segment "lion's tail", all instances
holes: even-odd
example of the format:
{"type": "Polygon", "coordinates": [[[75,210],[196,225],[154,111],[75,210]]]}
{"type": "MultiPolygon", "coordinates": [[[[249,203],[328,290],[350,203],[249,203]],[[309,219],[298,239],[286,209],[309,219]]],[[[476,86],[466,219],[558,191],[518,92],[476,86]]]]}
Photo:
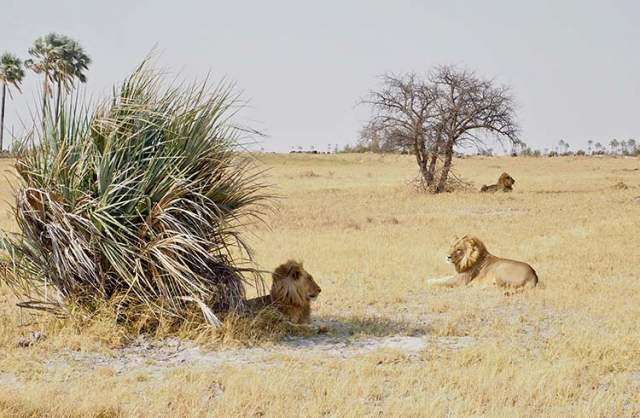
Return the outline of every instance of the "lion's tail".
{"type": "Polygon", "coordinates": [[[489,189],[487,185],[483,185],[480,190],[480,192],[485,192],[489,189]]]}

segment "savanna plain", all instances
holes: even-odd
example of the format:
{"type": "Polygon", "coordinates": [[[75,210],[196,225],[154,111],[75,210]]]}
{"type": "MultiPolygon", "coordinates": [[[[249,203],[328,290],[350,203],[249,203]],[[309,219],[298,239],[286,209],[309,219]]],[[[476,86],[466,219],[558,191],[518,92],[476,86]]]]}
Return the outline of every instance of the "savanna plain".
{"type": "MultiPolygon", "coordinates": [[[[311,317],[327,331],[251,342],[240,338],[182,339],[178,336],[130,337],[109,321],[78,321],[39,316],[15,307],[16,299],[7,288],[0,286],[0,416],[326,416],[640,416],[640,251],[640,162],[637,158],[581,157],[544,158],[502,157],[456,159],[456,174],[474,185],[472,189],[434,195],[418,193],[408,184],[416,174],[415,160],[411,156],[356,154],[320,155],[259,155],[255,156],[269,171],[269,179],[280,198],[266,225],[252,225],[244,229],[259,266],[267,271],[290,258],[300,259],[322,288],[311,317]],[[542,283],[536,288],[513,294],[497,288],[429,288],[426,279],[455,274],[445,260],[451,242],[467,233],[480,237],[494,255],[526,261],[535,267],[542,283]],[[481,184],[492,184],[504,170],[517,179],[513,193],[479,194],[481,184]]],[[[0,160],[0,167],[9,177],[0,185],[2,229],[17,230],[10,211],[12,160],[0,160]]]]}

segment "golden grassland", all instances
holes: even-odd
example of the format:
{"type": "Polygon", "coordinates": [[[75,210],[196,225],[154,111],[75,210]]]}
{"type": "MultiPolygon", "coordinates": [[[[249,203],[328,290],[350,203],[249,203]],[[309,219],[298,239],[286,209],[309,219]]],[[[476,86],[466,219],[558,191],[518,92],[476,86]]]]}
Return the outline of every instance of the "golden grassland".
{"type": "MultiPolygon", "coordinates": [[[[258,155],[258,159],[270,168],[270,180],[281,197],[277,212],[269,218],[270,227],[256,226],[246,233],[260,266],[269,270],[289,258],[301,259],[323,289],[312,316],[342,329],[349,335],[329,332],[326,342],[334,338],[343,346],[360,340],[415,335],[426,343],[417,353],[394,347],[331,356],[314,350],[290,352],[276,342],[265,346],[273,353],[266,361],[249,364],[236,362],[214,367],[182,365],[151,373],[146,368],[122,370],[106,365],[71,362],[53,367],[53,360],[61,351],[102,352],[115,357],[123,337],[117,327],[102,323],[82,327],[66,322],[27,317],[19,312],[8,289],[0,289],[0,415],[33,416],[320,416],[400,415],[405,416],[640,416],[640,244],[640,160],[629,158],[468,158],[455,161],[457,173],[477,186],[493,183],[504,170],[516,179],[514,193],[484,194],[470,191],[433,195],[415,193],[407,184],[416,173],[415,162],[410,156],[350,155],[258,155]],[[426,278],[454,274],[443,258],[455,236],[477,234],[495,255],[527,261],[535,267],[543,284],[536,289],[510,296],[495,288],[426,288],[426,278]],[[15,341],[35,328],[45,331],[49,338],[32,347],[18,348],[15,341]]],[[[5,203],[0,223],[3,228],[15,229],[5,203]]],[[[11,202],[10,187],[5,181],[0,187],[3,201],[11,202]]],[[[8,170],[10,162],[0,161],[0,168],[8,170]]]]}

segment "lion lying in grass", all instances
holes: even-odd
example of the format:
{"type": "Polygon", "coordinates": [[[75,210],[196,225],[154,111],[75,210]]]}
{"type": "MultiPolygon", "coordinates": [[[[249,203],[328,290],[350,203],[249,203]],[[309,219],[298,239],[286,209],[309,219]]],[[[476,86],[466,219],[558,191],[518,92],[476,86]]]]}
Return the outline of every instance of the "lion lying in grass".
{"type": "Polygon", "coordinates": [[[256,312],[268,306],[273,306],[286,316],[288,320],[294,323],[301,324],[310,322],[311,302],[315,300],[321,291],[321,289],[314,280],[312,276],[304,269],[302,263],[292,260],[290,260],[276,268],[272,275],[272,285],[270,295],[252,299],[248,301],[249,310],[256,312]]]}
{"type": "Polygon", "coordinates": [[[495,191],[511,192],[515,183],[515,179],[513,179],[507,172],[503,172],[499,178],[497,184],[489,185],[483,185],[480,190],[480,192],[497,192],[495,191]]]}
{"type": "Polygon", "coordinates": [[[454,243],[450,249],[447,261],[455,265],[457,275],[450,278],[428,280],[428,286],[455,286],[472,284],[485,285],[496,285],[501,287],[516,288],[535,287],[539,281],[534,269],[527,263],[497,257],[489,253],[485,246],[477,237],[465,236],[454,243]]]}

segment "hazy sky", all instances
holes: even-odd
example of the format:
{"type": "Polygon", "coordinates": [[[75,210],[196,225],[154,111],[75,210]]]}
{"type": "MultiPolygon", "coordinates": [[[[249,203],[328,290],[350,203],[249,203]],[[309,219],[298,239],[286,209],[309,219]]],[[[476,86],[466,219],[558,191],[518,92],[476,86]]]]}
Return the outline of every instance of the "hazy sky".
{"type": "MultiPolygon", "coordinates": [[[[369,109],[355,105],[360,97],[379,84],[376,76],[384,72],[425,71],[438,64],[456,64],[511,85],[519,106],[519,120],[524,141],[537,148],[553,147],[561,138],[576,148],[591,140],[607,143],[612,139],[640,138],[640,1],[528,1],[506,0],[460,1],[277,1],[115,0],[103,1],[79,0],[0,0],[0,51],[8,50],[25,58],[34,38],[55,30],[78,40],[94,60],[88,74],[87,90],[92,96],[103,97],[136,66],[157,43],[160,53],[158,64],[191,78],[202,76],[209,70],[216,79],[225,76],[235,81],[251,104],[241,119],[269,135],[262,141],[266,150],[287,151],[293,146],[327,148],[327,144],[355,143],[369,109]]],[[[24,85],[24,95],[8,103],[8,125],[20,133],[18,116],[28,119],[28,107],[34,108],[37,77],[29,73],[24,85]]]]}

